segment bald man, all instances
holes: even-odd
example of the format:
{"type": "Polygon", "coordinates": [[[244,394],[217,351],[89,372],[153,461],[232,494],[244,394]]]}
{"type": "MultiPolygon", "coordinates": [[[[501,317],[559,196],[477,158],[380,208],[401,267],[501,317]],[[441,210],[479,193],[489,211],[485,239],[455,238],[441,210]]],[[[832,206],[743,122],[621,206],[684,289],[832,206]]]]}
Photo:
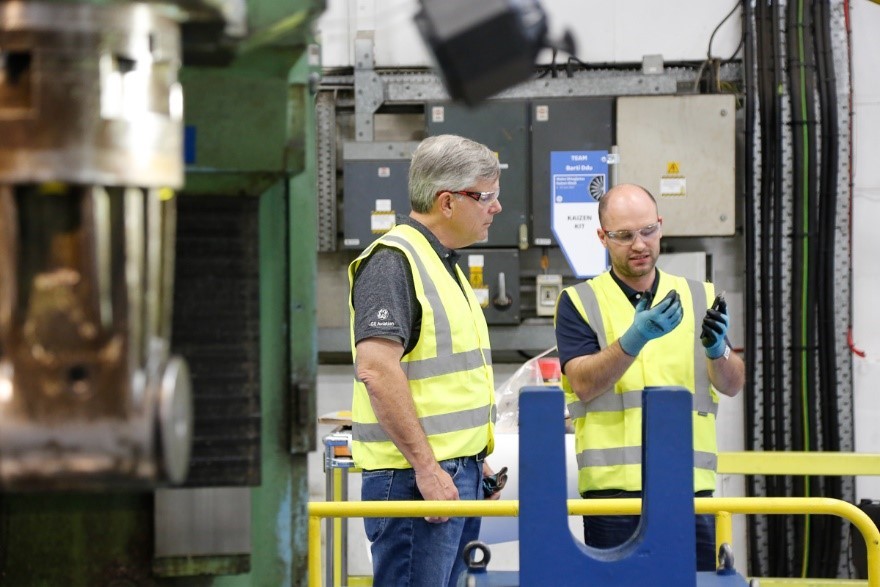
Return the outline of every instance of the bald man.
{"type": "MultiPolygon", "coordinates": [[[[714,286],[659,271],[656,267],[662,235],[662,221],[654,196],[640,185],[624,184],[612,187],[600,200],[598,238],[607,250],[611,265],[607,272],[564,290],[557,301],[555,328],[567,405],[574,424],[579,493],[586,499],[641,497],[641,391],[648,386],[681,386],[694,393],[694,493],[700,497],[712,497],[716,484],[717,449],[715,421],[719,393],[734,397],[744,386],[744,362],[729,348],[726,301],[716,298],[714,286]]],[[[639,516],[584,516],[584,543],[599,548],[609,548],[625,542],[636,531],[639,516]]],[[[716,568],[714,517],[707,515],[696,516],[697,571],[710,571],[716,568]]]]}

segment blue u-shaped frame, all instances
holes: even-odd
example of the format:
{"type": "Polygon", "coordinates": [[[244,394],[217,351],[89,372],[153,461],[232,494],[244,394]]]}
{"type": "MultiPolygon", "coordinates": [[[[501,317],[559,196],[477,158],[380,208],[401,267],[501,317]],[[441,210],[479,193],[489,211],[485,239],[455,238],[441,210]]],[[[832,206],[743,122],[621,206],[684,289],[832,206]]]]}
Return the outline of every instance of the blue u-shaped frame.
{"type": "Polygon", "coordinates": [[[604,587],[693,587],[697,585],[694,512],[692,393],[682,387],[649,388],[643,392],[643,442],[642,475],[644,489],[642,514],[636,534],[621,546],[610,549],[598,549],[586,546],[574,539],[568,527],[563,409],[563,393],[546,387],[522,388],[519,400],[519,448],[520,510],[519,516],[520,584],[524,587],[550,586],[558,587],[598,585],[604,587]]]}

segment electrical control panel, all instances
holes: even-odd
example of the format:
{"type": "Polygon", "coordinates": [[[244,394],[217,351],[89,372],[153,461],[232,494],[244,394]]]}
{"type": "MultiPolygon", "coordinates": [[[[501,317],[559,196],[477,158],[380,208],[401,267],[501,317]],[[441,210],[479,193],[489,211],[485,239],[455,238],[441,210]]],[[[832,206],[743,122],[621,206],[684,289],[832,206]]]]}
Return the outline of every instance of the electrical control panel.
{"type": "Polygon", "coordinates": [[[634,183],[644,186],[655,196],[663,223],[663,236],[729,236],[735,233],[736,96],[730,94],[705,94],[701,95],[621,97],[617,99],[616,129],[619,151],[618,179],[620,183],[634,183]]]}
{"type": "MultiPolygon", "coordinates": [[[[614,143],[613,129],[614,111],[614,99],[609,97],[592,98],[563,98],[536,100],[531,101],[532,130],[531,143],[532,186],[531,203],[531,244],[538,246],[554,246],[558,244],[552,229],[552,163],[553,153],[610,151],[614,143]]],[[[589,185],[591,192],[602,194],[608,186],[589,185]]]]}
{"type": "Polygon", "coordinates": [[[487,322],[491,325],[520,324],[520,272],[519,251],[515,249],[462,249],[459,265],[470,283],[483,307],[487,322]]]}
{"type": "Polygon", "coordinates": [[[556,302],[563,286],[562,274],[538,274],[536,277],[536,314],[539,316],[553,316],[555,312],[556,302]]]}
{"type": "Polygon", "coordinates": [[[446,102],[426,104],[426,129],[429,135],[456,134],[484,144],[497,153],[501,167],[500,179],[502,212],[495,217],[487,240],[474,246],[497,246],[525,248],[528,244],[527,233],[529,171],[529,143],[528,102],[523,100],[506,100],[502,101],[490,101],[474,108],[446,102]]]}
{"type": "Polygon", "coordinates": [[[407,215],[411,212],[408,191],[408,176],[410,159],[417,143],[352,143],[344,144],[343,173],[344,207],[342,211],[344,235],[343,246],[350,249],[362,249],[394,226],[396,214],[407,215]]]}

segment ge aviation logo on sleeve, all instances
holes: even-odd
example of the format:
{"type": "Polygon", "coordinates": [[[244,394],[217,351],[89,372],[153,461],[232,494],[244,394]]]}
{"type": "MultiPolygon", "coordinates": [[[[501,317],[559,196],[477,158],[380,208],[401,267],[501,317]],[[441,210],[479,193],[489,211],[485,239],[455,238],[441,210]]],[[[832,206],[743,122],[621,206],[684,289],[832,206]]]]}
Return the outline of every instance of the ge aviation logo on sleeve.
{"type": "Polygon", "coordinates": [[[388,310],[383,308],[377,312],[377,320],[370,322],[370,327],[391,327],[395,326],[394,320],[388,320],[390,314],[388,310]]]}

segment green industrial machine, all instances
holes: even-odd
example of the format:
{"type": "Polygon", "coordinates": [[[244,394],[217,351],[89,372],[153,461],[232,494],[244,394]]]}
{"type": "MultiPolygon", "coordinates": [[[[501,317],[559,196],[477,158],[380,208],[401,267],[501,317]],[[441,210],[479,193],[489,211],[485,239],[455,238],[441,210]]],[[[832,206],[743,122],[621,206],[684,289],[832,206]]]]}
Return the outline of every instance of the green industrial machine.
{"type": "Polygon", "coordinates": [[[277,586],[306,584],[307,453],[314,449],[316,215],[313,102],[320,66],[311,26],[324,7],[323,0],[181,0],[155,3],[10,1],[0,4],[0,584],[20,586],[238,585],[277,586]]]}

